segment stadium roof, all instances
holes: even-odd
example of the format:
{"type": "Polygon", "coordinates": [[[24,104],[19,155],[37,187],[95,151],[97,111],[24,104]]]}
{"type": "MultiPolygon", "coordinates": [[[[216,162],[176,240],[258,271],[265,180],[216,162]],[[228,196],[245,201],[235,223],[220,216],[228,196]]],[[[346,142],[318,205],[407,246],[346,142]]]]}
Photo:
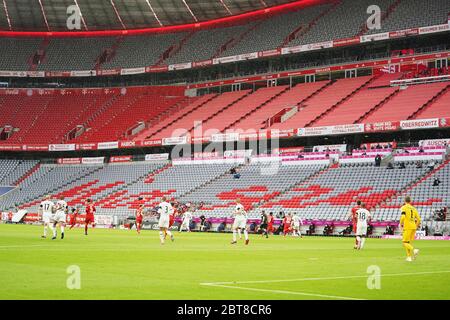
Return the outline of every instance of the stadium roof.
{"type": "Polygon", "coordinates": [[[236,16],[281,5],[308,2],[308,0],[301,1],[297,0],[0,0],[0,31],[41,31],[46,32],[67,31],[68,7],[78,8],[81,13],[81,31],[130,30],[148,28],[158,28],[177,25],[191,24],[236,16]]]}

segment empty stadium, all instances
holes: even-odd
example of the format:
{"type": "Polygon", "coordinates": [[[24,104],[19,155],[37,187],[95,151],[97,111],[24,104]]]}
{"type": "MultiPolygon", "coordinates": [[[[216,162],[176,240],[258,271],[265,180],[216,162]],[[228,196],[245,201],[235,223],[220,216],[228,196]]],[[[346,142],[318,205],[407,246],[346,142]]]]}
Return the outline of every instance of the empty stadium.
{"type": "Polygon", "coordinates": [[[3,0],[0,4],[0,282],[2,299],[270,299],[449,299],[450,221],[447,211],[450,204],[450,67],[450,2],[445,0],[290,0],[201,0],[167,1],[151,0],[71,1],[53,0],[32,2],[3,0]],[[65,237],[53,237],[42,238],[42,201],[64,199],[70,212],[73,208],[79,211],[65,237]],[[414,242],[421,251],[416,260],[402,246],[401,209],[408,196],[420,215],[414,242]],[[349,213],[359,199],[371,215],[365,248],[354,249],[355,235],[349,213]],[[160,204],[166,200],[179,208],[171,228],[176,240],[160,246],[160,204]],[[238,200],[244,207],[250,242],[231,245],[238,200]],[[73,265],[81,266],[83,287],[79,290],[66,290],[66,267],[73,265]],[[365,288],[367,268],[374,265],[382,269],[382,289],[365,288]],[[95,205],[95,228],[83,234],[88,199],[95,205]],[[301,218],[300,236],[282,229],[288,216],[301,218]],[[265,240],[262,213],[273,215],[273,229],[265,240]],[[193,211],[188,233],[178,233],[185,211],[193,211]],[[142,234],[136,233],[136,212],[143,207],[142,234]],[[155,276],[130,286],[149,267],[155,276]],[[265,275],[252,273],[261,261],[267,261],[265,275]],[[168,290],[173,280],[166,277],[165,271],[184,279],[168,290]],[[242,264],[244,270],[236,271],[228,263],[242,264]],[[108,283],[106,275],[115,275],[116,283],[108,283]],[[288,257],[283,261],[275,258],[277,252],[288,257]],[[5,276],[13,269],[19,272],[12,278],[5,276]]]}

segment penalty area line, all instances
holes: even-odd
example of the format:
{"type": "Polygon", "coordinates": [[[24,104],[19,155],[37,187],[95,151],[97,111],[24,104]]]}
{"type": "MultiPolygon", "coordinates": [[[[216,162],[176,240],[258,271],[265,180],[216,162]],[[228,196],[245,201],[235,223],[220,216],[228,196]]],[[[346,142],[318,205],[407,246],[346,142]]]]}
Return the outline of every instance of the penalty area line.
{"type": "Polygon", "coordinates": [[[327,295],[311,293],[291,291],[281,290],[262,289],[245,287],[235,286],[216,284],[199,284],[201,285],[213,287],[226,288],[231,289],[251,291],[260,292],[270,293],[283,294],[295,295],[315,297],[324,298],[328,298],[342,300],[366,300],[364,299],[350,297],[327,295]]]}

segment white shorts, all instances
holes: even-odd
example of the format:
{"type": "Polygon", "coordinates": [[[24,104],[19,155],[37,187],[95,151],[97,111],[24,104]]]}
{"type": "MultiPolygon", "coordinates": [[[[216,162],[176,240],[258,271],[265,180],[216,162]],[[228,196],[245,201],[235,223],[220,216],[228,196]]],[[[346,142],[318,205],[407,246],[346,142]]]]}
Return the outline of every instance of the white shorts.
{"type": "Polygon", "coordinates": [[[43,222],[46,223],[50,223],[50,222],[53,218],[53,214],[49,213],[43,213],[42,218],[43,222]]]}
{"type": "Polygon", "coordinates": [[[55,222],[61,222],[65,223],[66,221],[66,214],[62,211],[57,211],[51,220],[55,222]]]}
{"type": "Polygon", "coordinates": [[[293,226],[294,229],[299,229],[300,227],[300,223],[294,223],[293,226]]]}
{"type": "Polygon", "coordinates": [[[237,215],[235,218],[233,225],[233,229],[239,229],[237,228],[244,229],[246,228],[247,220],[245,216],[241,215],[237,215]]]}
{"type": "Polygon", "coordinates": [[[159,222],[158,224],[159,228],[164,228],[168,229],[169,227],[169,218],[168,216],[166,217],[160,217],[159,222]]]}
{"type": "Polygon", "coordinates": [[[365,223],[359,223],[358,221],[357,225],[356,234],[358,236],[364,236],[362,235],[366,236],[367,234],[367,223],[363,222],[365,223]]]}
{"type": "Polygon", "coordinates": [[[185,226],[189,227],[190,221],[189,219],[185,219],[182,221],[182,225],[185,226]]]}

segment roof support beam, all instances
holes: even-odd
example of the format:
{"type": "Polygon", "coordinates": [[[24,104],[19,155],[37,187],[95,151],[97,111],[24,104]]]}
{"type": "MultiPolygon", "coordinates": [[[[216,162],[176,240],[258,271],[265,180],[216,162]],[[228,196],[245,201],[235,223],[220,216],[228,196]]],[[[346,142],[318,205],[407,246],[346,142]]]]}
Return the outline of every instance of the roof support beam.
{"type": "Polygon", "coordinates": [[[150,0],[146,0],[146,2],[154,16],[160,26],[162,27],[163,25],[153,8],[150,2],[150,0]]]}
{"type": "Polygon", "coordinates": [[[227,6],[223,0],[218,0],[220,1],[222,5],[226,10],[229,14],[230,15],[232,15],[232,13],[228,6],[227,6]]]}
{"type": "Polygon", "coordinates": [[[110,2],[120,23],[123,29],[125,30],[127,29],[117,9],[113,0],[110,0],[110,2]]]}
{"type": "Polygon", "coordinates": [[[77,0],[74,0],[74,2],[78,9],[80,14],[81,20],[85,29],[85,30],[89,31],[89,30],[84,19],[83,15],[81,11],[81,9],[78,4],[77,0]]]}
{"type": "Polygon", "coordinates": [[[6,0],[3,0],[3,5],[5,12],[6,17],[7,19],[9,30],[12,31],[12,27],[11,22],[9,15],[8,9],[7,7],[6,0]]]}
{"type": "Polygon", "coordinates": [[[46,27],[49,32],[50,30],[47,18],[45,12],[42,2],[42,0],[38,0],[40,6],[41,12],[43,16],[46,27]]]}
{"type": "Polygon", "coordinates": [[[197,17],[196,17],[191,9],[187,3],[186,0],[182,0],[182,1],[190,13],[192,17],[193,17],[196,22],[198,22],[198,21],[197,17]]]}

